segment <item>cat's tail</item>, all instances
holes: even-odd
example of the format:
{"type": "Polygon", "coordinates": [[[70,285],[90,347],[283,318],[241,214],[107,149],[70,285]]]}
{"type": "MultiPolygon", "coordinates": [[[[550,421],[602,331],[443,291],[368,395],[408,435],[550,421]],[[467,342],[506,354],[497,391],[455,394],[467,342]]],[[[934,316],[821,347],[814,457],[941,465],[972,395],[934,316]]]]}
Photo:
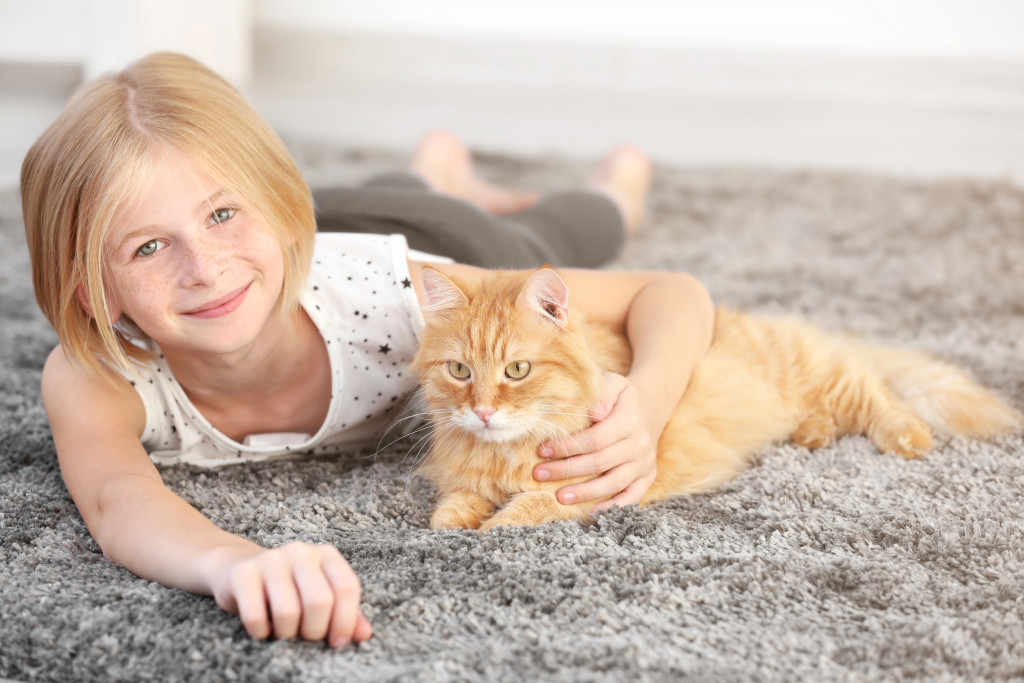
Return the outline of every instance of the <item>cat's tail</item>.
{"type": "Polygon", "coordinates": [[[879,372],[894,393],[913,407],[918,414],[936,433],[944,435],[958,435],[977,438],[988,438],[1021,430],[1024,425],[1024,417],[993,391],[981,385],[960,369],[917,351],[876,347],[865,350],[873,368],[879,372]]]}

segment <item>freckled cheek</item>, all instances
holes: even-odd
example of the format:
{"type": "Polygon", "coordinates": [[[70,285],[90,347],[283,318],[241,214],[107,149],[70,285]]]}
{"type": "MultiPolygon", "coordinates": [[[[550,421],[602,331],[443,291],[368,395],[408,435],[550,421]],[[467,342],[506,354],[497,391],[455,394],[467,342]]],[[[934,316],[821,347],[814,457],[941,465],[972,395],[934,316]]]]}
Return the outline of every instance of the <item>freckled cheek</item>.
{"type": "Polygon", "coordinates": [[[146,277],[133,275],[117,278],[116,285],[114,289],[115,300],[122,309],[133,319],[145,317],[147,313],[151,313],[168,304],[172,301],[175,288],[168,276],[156,276],[152,273],[147,273],[146,277]]]}
{"type": "Polygon", "coordinates": [[[271,234],[262,230],[253,230],[250,239],[235,241],[230,251],[232,259],[250,264],[261,272],[267,277],[278,279],[283,276],[284,266],[284,259],[281,246],[271,234]]]}

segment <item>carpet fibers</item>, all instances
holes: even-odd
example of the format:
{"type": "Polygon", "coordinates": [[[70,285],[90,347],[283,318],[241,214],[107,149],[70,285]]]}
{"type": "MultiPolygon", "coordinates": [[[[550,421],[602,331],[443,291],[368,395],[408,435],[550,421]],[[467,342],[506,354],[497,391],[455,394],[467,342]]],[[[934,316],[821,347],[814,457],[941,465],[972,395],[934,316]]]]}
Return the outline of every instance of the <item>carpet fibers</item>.
{"type": "MultiPolygon", "coordinates": [[[[363,578],[363,608],[376,629],[372,641],[338,652],[307,642],[254,642],[212,600],[144,581],[104,559],[63,487],[38,390],[40,367],[56,339],[34,304],[16,191],[0,192],[0,674],[21,681],[550,680],[554,681],[1024,679],[1024,437],[1014,436],[988,443],[946,439],[919,462],[877,453],[865,438],[851,437],[813,453],[787,443],[764,450],[743,475],[714,493],[606,513],[593,525],[560,524],[477,533],[427,529],[433,492],[411,474],[410,443],[348,457],[238,466],[210,473],[177,466],[162,471],[168,485],[222,527],[270,546],[298,539],[337,545],[363,578]]],[[[966,368],[1018,408],[1024,408],[1024,189],[996,180],[919,181],[848,173],[661,167],[653,194],[649,224],[619,260],[619,267],[685,270],[704,280],[717,302],[763,313],[799,313],[825,326],[891,344],[920,348],[966,368]]],[[[535,188],[568,185],[586,176],[584,164],[558,159],[517,159],[483,155],[483,170],[497,180],[535,188]]],[[[344,182],[397,159],[386,154],[339,151],[294,142],[293,150],[312,183],[344,182]]]]}

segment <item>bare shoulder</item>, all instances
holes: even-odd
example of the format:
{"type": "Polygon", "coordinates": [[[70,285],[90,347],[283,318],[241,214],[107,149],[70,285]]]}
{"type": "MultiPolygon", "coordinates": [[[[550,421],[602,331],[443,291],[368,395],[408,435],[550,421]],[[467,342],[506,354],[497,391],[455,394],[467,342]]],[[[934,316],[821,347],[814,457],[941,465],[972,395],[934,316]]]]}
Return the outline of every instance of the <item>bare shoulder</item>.
{"type": "Polygon", "coordinates": [[[42,380],[43,399],[48,411],[51,404],[57,407],[69,406],[78,408],[74,413],[85,414],[110,409],[119,416],[118,421],[137,422],[139,434],[145,421],[143,403],[128,381],[118,376],[111,379],[90,373],[79,367],[68,358],[59,344],[50,353],[44,365],[42,380]]]}
{"type": "Polygon", "coordinates": [[[126,444],[134,446],[130,450],[144,453],[138,438],[145,426],[145,410],[141,399],[128,381],[120,377],[108,378],[87,372],[68,359],[61,346],[57,346],[46,359],[42,375],[42,397],[63,469],[67,457],[75,455],[76,459],[83,459],[87,453],[109,453],[126,444]]]}

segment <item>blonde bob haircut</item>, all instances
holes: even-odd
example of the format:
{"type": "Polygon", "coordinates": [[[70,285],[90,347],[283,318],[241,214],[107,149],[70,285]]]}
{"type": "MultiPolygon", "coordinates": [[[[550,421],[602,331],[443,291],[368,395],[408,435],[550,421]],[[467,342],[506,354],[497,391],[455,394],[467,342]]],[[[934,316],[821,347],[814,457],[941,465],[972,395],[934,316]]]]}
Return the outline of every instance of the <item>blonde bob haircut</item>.
{"type": "Polygon", "coordinates": [[[37,301],[58,335],[66,355],[89,371],[100,372],[104,366],[126,370],[152,355],[145,335],[125,316],[115,325],[110,324],[105,281],[105,237],[130,205],[151,187],[156,147],[167,145],[189,157],[210,179],[241,200],[242,208],[262,217],[280,243],[285,263],[284,284],[276,310],[279,315],[294,311],[311,262],[316,229],[310,190],[278,136],[235,89],[212,71],[186,56],[161,52],[142,59],[121,72],[99,78],[81,87],[26,155],[21,172],[22,205],[37,301]],[[89,308],[83,307],[77,293],[80,286],[89,308]]]}

